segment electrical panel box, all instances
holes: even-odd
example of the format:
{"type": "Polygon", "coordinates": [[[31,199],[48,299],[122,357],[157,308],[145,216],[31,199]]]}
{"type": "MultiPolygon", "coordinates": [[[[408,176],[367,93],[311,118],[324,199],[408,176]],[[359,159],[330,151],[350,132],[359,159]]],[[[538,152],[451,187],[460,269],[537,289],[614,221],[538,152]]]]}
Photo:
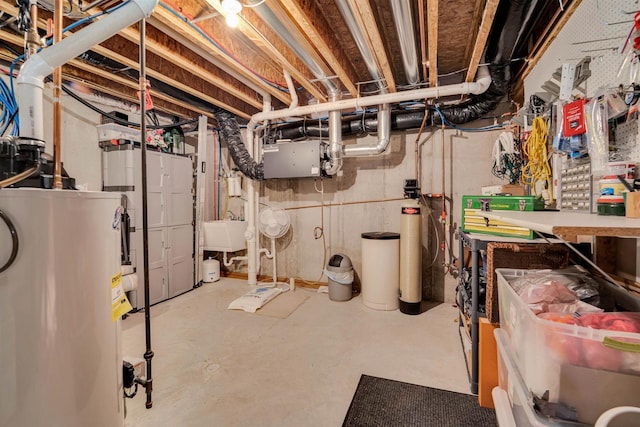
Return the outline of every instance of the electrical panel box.
{"type": "Polygon", "coordinates": [[[321,176],[322,170],[322,160],[323,150],[320,140],[309,140],[311,141],[287,142],[279,142],[275,144],[268,144],[263,147],[264,175],[266,179],[277,178],[294,178],[317,177],[321,176]]]}

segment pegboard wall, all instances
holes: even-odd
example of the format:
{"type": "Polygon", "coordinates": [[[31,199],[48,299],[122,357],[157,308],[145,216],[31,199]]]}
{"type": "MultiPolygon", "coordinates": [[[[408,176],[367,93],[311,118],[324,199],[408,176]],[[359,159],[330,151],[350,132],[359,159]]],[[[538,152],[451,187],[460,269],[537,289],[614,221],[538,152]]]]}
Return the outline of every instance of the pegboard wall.
{"type": "Polygon", "coordinates": [[[640,0],[586,0],[581,2],[577,9],[552,43],[534,69],[525,80],[525,99],[536,92],[540,92],[542,84],[551,78],[551,74],[565,63],[576,64],[587,55],[592,58],[590,66],[592,75],[586,82],[587,96],[592,96],[601,87],[616,87],[620,84],[631,84],[627,81],[629,73],[625,73],[619,78],[616,78],[629,47],[622,54],[621,52],[632,25],[635,12],[640,10],[640,0]]]}
{"type": "MultiPolygon", "coordinates": [[[[623,64],[627,55],[631,48],[629,45],[622,51],[633,24],[633,19],[636,11],[640,10],[640,0],[586,0],[581,2],[569,20],[549,47],[534,69],[525,80],[525,100],[534,93],[544,91],[540,88],[551,76],[554,71],[565,63],[576,64],[586,56],[592,57],[590,65],[591,75],[584,85],[587,91],[587,97],[592,97],[602,88],[615,88],[621,85],[626,86],[639,81],[631,82],[631,69],[628,63],[623,64]]],[[[610,148],[610,160],[640,160],[640,131],[637,120],[632,120],[618,126],[615,130],[615,139],[610,148]]]]}

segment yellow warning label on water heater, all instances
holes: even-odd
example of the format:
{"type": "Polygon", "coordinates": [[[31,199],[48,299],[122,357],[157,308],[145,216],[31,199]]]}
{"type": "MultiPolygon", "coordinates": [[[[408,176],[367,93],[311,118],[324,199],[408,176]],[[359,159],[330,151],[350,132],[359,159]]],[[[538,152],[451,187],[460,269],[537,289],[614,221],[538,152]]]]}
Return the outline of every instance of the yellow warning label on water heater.
{"type": "Polygon", "coordinates": [[[112,314],[112,321],[115,322],[118,318],[132,310],[132,306],[130,304],[122,287],[122,275],[123,274],[119,273],[111,277],[112,314]]]}

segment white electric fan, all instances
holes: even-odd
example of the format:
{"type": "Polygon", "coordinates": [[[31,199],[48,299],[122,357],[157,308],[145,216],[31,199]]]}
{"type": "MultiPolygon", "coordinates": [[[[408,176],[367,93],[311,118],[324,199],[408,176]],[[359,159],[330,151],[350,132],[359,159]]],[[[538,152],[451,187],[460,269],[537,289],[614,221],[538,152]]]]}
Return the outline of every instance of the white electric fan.
{"type": "MultiPolygon", "coordinates": [[[[278,286],[276,267],[276,240],[286,234],[290,227],[290,219],[288,215],[284,210],[278,208],[268,207],[260,212],[258,220],[260,232],[271,240],[271,245],[270,258],[272,258],[273,266],[273,286],[278,286]]],[[[284,283],[281,284],[286,285],[288,290],[288,284],[284,283]]]]}

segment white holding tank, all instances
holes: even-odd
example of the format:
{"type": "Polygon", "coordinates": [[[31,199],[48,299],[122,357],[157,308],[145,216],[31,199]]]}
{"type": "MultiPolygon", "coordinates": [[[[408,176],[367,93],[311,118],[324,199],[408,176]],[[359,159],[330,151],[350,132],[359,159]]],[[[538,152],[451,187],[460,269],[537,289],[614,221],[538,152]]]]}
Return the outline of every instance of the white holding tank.
{"type": "Polygon", "coordinates": [[[0,426],[24,427],[39,426],[100,426],[111,427],[124,425],[121,345],[119,320],[112,321],[112,283],[120,272],[119,193],[111,193],[32,189],[1,189],[0,194],[0,210],[4,218],[0,220],[0,270],[10,259],[17,240],[17,257],[0,275],[0,426]]]}
{"type": "Polygon", "coordinates": [[[413,315],[420,314],[420,308],[422,297],[421,268],[421,207],[416,199],[406,199],[401,206],[400,256],[400,287],[399,308],[402,313],[413,315]]]}

